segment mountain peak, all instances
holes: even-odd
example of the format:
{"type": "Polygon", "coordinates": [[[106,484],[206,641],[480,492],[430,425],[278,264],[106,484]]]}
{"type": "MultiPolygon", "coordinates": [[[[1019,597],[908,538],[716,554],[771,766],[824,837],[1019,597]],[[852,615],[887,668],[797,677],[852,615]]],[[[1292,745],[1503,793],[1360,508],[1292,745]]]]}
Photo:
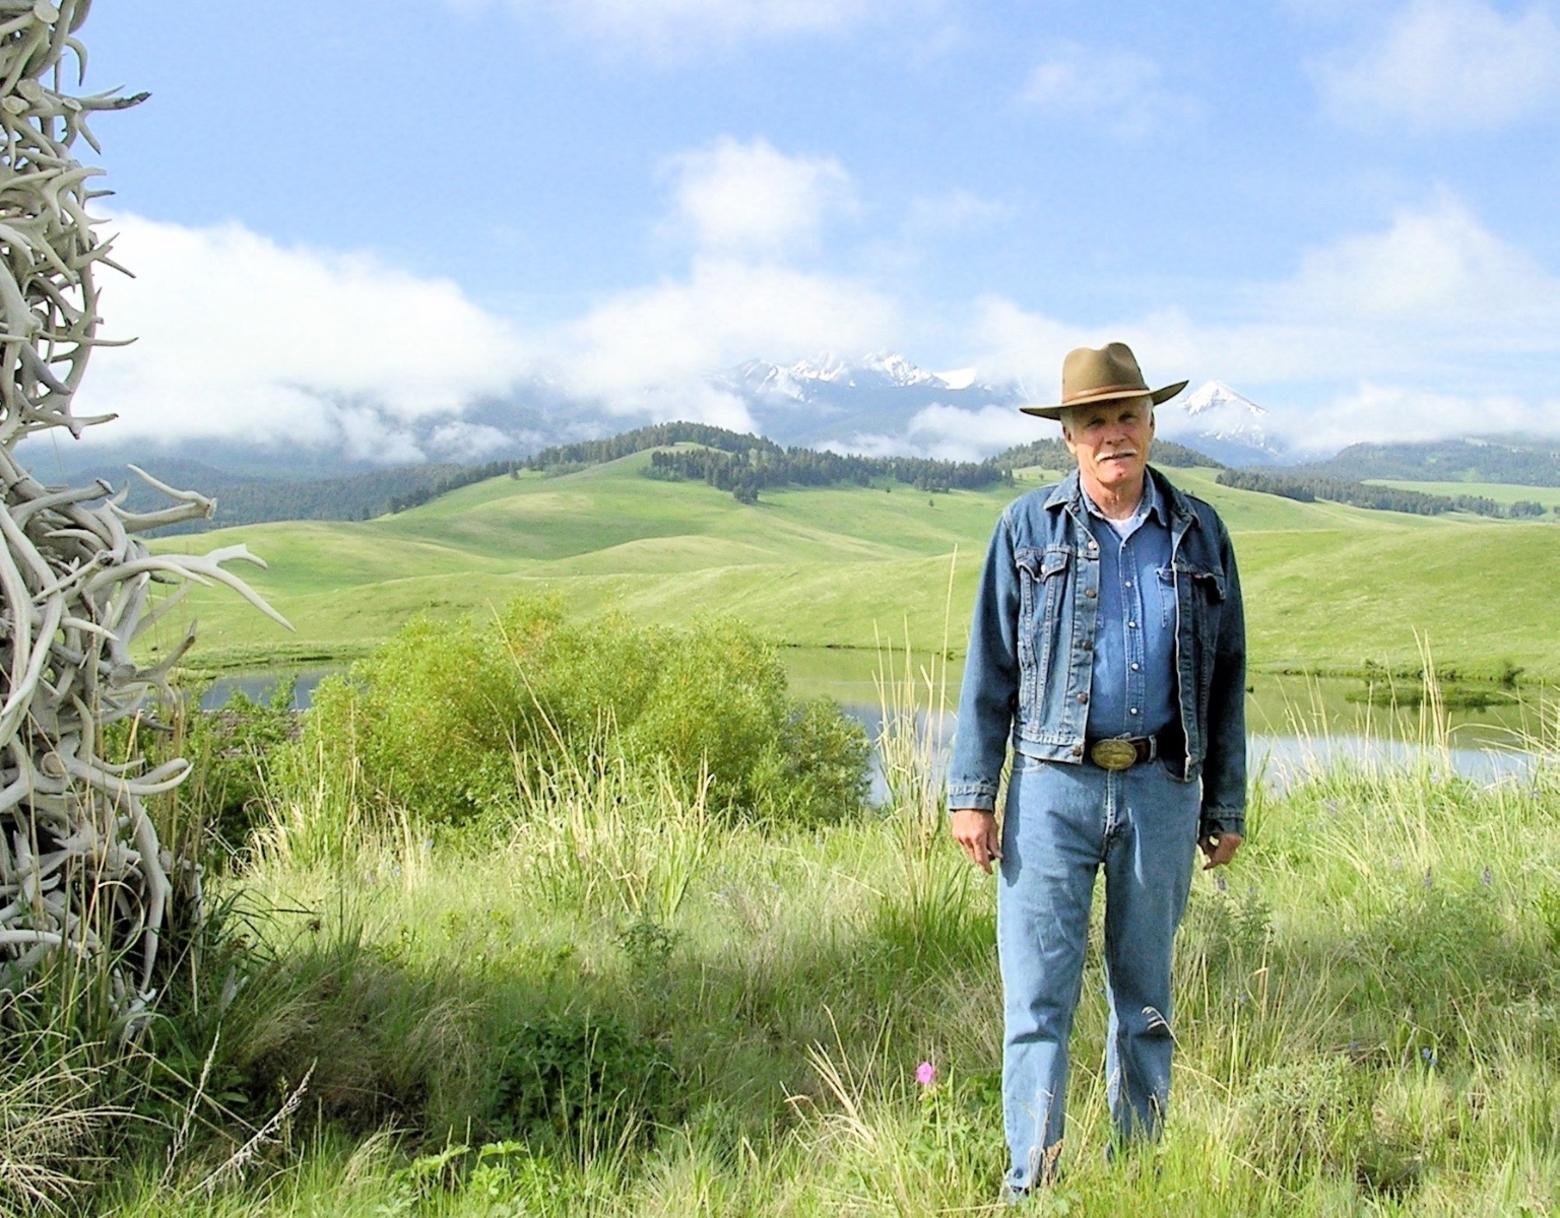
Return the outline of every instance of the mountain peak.
{"type": "Polygon", "coordinates": [[[1160,417],[1167,438],[1187,443],[1208,455],[1232,465],[1265,464],[1282,458],[1283,444],[1268,432],[1269,412],[1223,382],[1211,379],[1185,397],[1162,406],[1160,417]]]}
{"type": "Polygon", "coordinates": [[[852,370],[849,364],[834,353],[826,352],[812,360],[802,359],[788,369],[790,376],[798,380],[812,380],[830,383],[854,384],[851,374],[852,370]]]}
{"type": "Polygon", "coordinates": [[[862,360],[864,368],[881,374],[896,384],[908,386],[937,383],[939,379],[936,375],[920,368],[898,353],[886,352],[871,353],[862,360]]]}
{"type": "Polygon", "coordinates": [[[1269,414],[1266,410],[1221,381],[1209,380],[1177,404],[1187,414],[1193,416],[1220,409],[1235,413],[1246,413],[1259,418],[1269,414]]]}

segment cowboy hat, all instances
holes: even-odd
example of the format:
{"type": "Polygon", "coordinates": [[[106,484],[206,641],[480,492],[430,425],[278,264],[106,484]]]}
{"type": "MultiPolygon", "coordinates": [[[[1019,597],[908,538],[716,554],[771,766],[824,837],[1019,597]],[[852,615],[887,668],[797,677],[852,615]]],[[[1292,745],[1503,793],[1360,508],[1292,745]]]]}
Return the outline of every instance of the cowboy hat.
{"type": "Polygon", "coordinates": [[[1056,405],[1019,407],[1021,412],[1057,420],[1064,408],[1148,395],[1156,406],[1179,393],[1189,382],[1185,380],[1154,390],[1148,388],[1133,352],[1125,343],[1111,342],[1098,349],[1082,347],[1070,351],[1064,359],[1061,402],[1056,405]]]}

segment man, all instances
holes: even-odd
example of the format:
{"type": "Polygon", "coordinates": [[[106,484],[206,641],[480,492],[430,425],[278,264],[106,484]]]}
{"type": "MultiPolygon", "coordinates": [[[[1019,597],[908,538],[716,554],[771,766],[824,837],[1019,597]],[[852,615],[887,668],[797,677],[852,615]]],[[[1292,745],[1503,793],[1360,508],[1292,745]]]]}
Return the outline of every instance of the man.
{"type": "Polygon", "coordinates": [[[1228,863],[1243,839],[1245,798],[1244,621],[1234,555],[1226,528],[1210,505],[1180,491],[1148,464],[1156,406],[1180,392],[1186,381],[1151,391],[1125,343],[1070,351],[1063,364],[1061,404],[1020,409],[1059,421],[1077,468],[1058,484],[1033,490],[1009,504],[995,526],[978,588],[947,781],[952,835],[974,864],[988,872],[999,862],[998,943],[1005,1002],[1004,1118],[1012,1160],[1005,1187],[1015,1196],[1051,1179],[1061,1147],[1070,1031],[1079,991],[1096,870],[1105,872],[1104,954],[1110,1018],[1106,1060],[1108,1095],[1117,1142],[1158,1135],[1168,1098],[1172,1047],[1170,978],[1172,941],[1185,907],[1197,846],[1211,868],[1228,863]],[[1008,740],[1015,751],[1000,830],[993,811],[1008,740]]]}

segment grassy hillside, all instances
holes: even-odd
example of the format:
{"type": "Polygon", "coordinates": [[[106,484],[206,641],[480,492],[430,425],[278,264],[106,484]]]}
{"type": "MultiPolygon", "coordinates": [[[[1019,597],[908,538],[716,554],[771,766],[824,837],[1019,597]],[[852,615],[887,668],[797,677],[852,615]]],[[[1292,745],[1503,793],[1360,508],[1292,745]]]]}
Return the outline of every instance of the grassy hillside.
{"type": "MultiPolygon", "coordinates": [[[[932,648],[943,638],[950,557],[957,550],[950,638],[961,649],[979,566],[994,521],[1007,500],[1054,477],[1053,471],[1023,470],[1017,487],[927,495],[905,487],[767,491],[750,507],[702,483],[654,481],[639,475],[650,454],[642,453],[551,479],[530,471],[471,485],[411,511],[362,523],[277,523],[159,541],[158,549],[195,553],[241,540],[270,564],[251,581],[298,629],[289,636],[224,589],[195,589],[188,603],[202,625],[194,662],[215,665],[354,654],[386,636],[419,609],[450,617],[496,605],[522,590],[557,589],[582,614],[617,606],[635,617],[680,623],[701,609],[738,613],[778,643],[872,647],[875,629],[932,648]]],[[[1533,673],[1560,677],[1560,659],[1553,654],[1553,571],[1560,554],[1560,531],[1551,524],[1422,518],[1321,503],[1304,504],[1215,484],[1212,470],[1174,469],[1172,478],[1217,505],[1237,538],[1255,666],[1334,670],[1358,667],[1367,659],[1396,665],[1416,661],[1415,629],[1428,635],[1437,659],[1489,671],[1508,658],[1533,673]]],[[[150,645],[165,648],[182,636],[182,623],[166,622],[150,645]]]]}
{"type": "Polygon", "coordinates": [[[1380,479],[1367,479],[1373,484],[1439,495],[1473,495],[1486,497],[1502,504],[1509,504],[1522,500],[1538,502],[1549,508],[1560,506],[1560,488],[1509,483],[1449,481],[1419,481],[1380,479]]]}

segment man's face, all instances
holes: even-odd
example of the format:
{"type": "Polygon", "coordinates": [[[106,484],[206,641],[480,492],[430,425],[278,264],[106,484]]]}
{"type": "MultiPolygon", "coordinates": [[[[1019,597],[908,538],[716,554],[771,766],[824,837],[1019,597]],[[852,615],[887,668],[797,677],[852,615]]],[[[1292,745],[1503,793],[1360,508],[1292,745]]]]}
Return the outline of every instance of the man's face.
{"type": "Polygon", "coordinates": [[[1100,485],[1113,490],[1129,488],[1142,478],[1147,464],[1154,431],[1152,401],[1144,397],[1070,408],[1062,415],[1064,441],[1082,473],[1100,485]]]}

